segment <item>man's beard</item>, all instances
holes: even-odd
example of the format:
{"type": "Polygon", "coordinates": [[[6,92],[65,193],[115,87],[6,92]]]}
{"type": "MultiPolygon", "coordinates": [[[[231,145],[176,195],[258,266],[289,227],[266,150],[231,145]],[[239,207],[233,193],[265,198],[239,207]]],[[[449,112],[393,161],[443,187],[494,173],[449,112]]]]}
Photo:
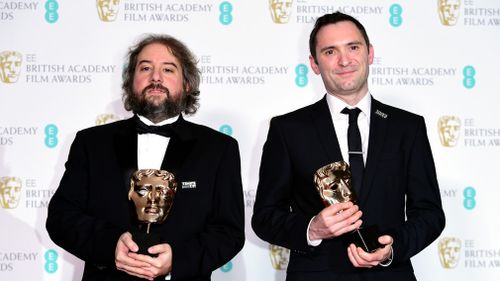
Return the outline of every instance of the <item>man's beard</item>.
{"type": "Polygon", "coordinates": [[[129,98],[130,107],[134,113],[141,115],[152,121],[157,122],[176,116],[186,109],[186,99],[184,91],[177,96],[177,100],[173,100],[170,91],[165,87],[159,84],[151,84],[144,89],[141,94],[133,93],[129,98]],[[147,90],[160,90],[164,92],[166,96],[162,102],[158,104],[153,100],[159,97],[147,97],[147,90]]]}

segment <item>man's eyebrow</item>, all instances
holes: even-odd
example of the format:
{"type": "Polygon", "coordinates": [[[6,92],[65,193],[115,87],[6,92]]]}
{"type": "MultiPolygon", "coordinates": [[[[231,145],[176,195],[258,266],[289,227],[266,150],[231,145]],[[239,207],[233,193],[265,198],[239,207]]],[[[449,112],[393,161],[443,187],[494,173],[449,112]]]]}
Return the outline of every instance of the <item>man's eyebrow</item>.
{"type": "MultiPolygon", "coordinates": [[[[178,68],[178,65],[177,64],[173,62],[166,61],[162,63],[162,64],[166,65],[170,65],[176,67],[174,68],[178,68]]],[[[144,63],[152,63],[152,61],[144,59],[145,60],[141,60],[136,64],[138,65],[144,63]]]]}
{"type": "MultiPolygon", "coordinates": [[[[342,45],[328,45],[320,49],[320,52],[331,49],[337,49],[337,48],[342,45]]],[[[363,45],[363,42],[359,41],[354,41],[344,44],[347,46],[362,45],[363,45]]]]}

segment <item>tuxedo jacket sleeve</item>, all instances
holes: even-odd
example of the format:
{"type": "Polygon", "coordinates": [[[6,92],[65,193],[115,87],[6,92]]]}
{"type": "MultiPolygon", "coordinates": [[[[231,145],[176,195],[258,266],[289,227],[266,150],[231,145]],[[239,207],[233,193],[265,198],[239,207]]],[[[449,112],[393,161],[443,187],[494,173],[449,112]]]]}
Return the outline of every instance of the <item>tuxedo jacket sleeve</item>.
{"type": "MultiPolygon", "coordinates": [[[[126,188],[123,182],[111,185],[107,179],[103,178],[99,179],[93,176],[106,175],[105,168],[100,162],[92,163],[98,159],[96,150],[100,150],[99,144],[92,140],[88,130],[82,132],[78,132],[71,146],[68,158],[65,164],[65,170],[59,186],[49,203],[46,227],[52,240],[61,247],[84,261],[100,267],[114,267],[114,253],[119,236],[129,229],[130,223],[128,219],[120,219],[128,216],[127,198],[122,190],[126,188]],[[110,200],[105,204],[99,202],[101,197],[110,200]],[[104,170],[95,174],[95,168],[104,170]],[[126,210],[125,214],[121,213],[126,210]]],[[[103,159],[105,165],[110,163],[103,159]]]]}
{"type": "MultiPolygon", "coordinates": [[[[341,272],[355,272],[347,257],[347,246],[348,240],[346,235],[331,239],[326,239],[317,247],[308,246],[306,234],[309,221],[325,207],[315,188],[313,178],[314,172],[320,167],[343,159],[340,150],[326,99],[324,98],[317,103],[287,114],[271,119],[267,140],[264,145],[260,169],[259,180],[252,219],[252,226],[257,235],[265,241],[291,249],[291,254],[288,271],[305,270],[331,270],[341,272]]],[[[394,239],[394,261],[390,268],[400,268],[411,271],[410,258],[431,243],[441,232],[444,227],[444,218],[434,165],[423,118],[414,114],[383,104],[373,99],[370,126],[369,147],[362,188],[358,198],[358,203],[363,213],[363,225],[376,224],[383,234],[390,234],[394,239]]],[[[392,270],[378,267],[378,270],[392,270]]]]}
{"type": "MultiPolygon", "coordinates": [[[[171,138],[162,167],[175,175],[178,186],[173,205],[165,222],[160,225],[151,225],[151,231],[160,234],[162,241],[170,244],[172,248],[172,280],[210,280],[211,272],[226,263],[240,251],[244,243],[244,213],[238,144],[234,139],[206,127],[191,123],[181,119],[173,124],[176,134],[171,138]]],[[[64,249],[85,261],[84,280],[126,280],[130,277],[116,270],[114,263],[114,253],[119,236],[125,232],[137,230],[135,208],[128,198],[130,176],[137,168],[137,136],[133,128],[133,123],[130,119],[84,130],[78,132],[70,150],[65,171],[58,188],[50,202],[46,226],[52,240],[64,249]]]]}

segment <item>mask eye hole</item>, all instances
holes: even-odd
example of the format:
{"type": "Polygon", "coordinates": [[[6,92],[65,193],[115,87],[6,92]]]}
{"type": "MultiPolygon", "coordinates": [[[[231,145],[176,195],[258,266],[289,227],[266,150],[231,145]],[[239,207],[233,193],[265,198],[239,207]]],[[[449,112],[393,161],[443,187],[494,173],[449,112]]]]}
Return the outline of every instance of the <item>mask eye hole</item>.
{"type": "Polygon", "coordinates": [[[162,186],[157,186],[156,188],[156,192],[157,196],[163,199],[167,197],[167,195],[166,188],[162,186]]]}
{"type": "Polygon", "coordinates": [[[136,190],[136,192],[139,196],[143,197],[147,195],[149,192],[149,188],[146,186],[141,186],[140,188],[136,190]]]}

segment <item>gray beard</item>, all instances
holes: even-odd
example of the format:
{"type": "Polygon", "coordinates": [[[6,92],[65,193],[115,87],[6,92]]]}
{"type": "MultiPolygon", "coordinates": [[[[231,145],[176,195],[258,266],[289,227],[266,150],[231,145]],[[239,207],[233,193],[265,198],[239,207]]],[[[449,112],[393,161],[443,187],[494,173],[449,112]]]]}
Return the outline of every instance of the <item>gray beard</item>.
{"type": "Polygon", "coordinates": [[[136,94],[130,97],[130,104],[133,112],[137,114],[141,115],[156,123],[167,119],[173,117],[177,116],[186,109],[186,102],[185,93],[180,94],[179,100],[175,101],[171,99],[170,92],[165,87],[164,89],[166,92],[167,98],[162,103],[158,105],[154,105],[154,103],[149,101],[145,98],[147,89],[146,87],[140,95],[136,94]]]}

